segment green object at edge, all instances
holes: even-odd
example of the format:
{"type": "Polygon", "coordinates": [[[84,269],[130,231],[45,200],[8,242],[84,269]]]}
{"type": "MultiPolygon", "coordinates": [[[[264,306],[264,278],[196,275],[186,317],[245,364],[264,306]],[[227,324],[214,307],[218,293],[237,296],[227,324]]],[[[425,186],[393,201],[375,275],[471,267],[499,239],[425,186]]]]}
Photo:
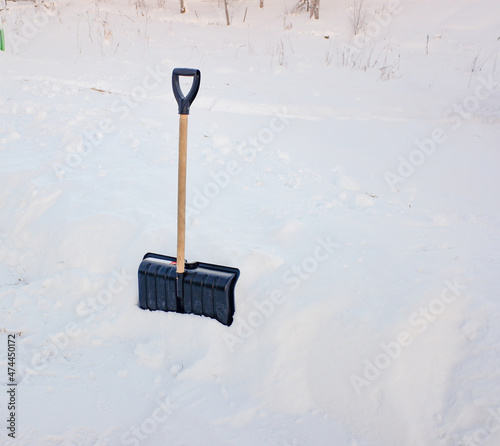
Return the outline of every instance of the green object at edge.
{"type": "Polygon", "coordinates": [[[5,51],[5,41],[4,30],[2,29],[0,29],[0,49],[1,51],[5,51]]]}

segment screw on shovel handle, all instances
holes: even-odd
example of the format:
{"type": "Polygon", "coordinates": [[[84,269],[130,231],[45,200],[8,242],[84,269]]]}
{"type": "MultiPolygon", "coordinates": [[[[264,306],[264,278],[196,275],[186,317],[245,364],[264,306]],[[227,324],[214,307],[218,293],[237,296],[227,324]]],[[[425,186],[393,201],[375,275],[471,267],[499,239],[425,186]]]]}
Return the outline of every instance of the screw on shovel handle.
{"type": "Polygon", "coordinates": [[[197,94],[199,89],[201,77],[200,71],[196,69],[180,68],[175,68],[172,74],[172,83],[173,91],[179,107],[179,150],[178,173],[178,198],[177,221],[177,263],[176,268],[178,285],[177,290],[183,290],[182,282],[185,269],[185,231],[186,197],[187,146],[187,133],[189,109],[197,94]],[[179,76],[184,76],[193,77],[192,85],[188,94],[184,96],[181,90],[179,82],[179,76]]]}
{"type": "Polygon", "coordinates": [[[189,113],[190,106],[194,100],[198,92],[200,84],[201,77],[201,73],[199,69],[181,68],[174,68],[172,75],[172,84],[174,95],[177,101],[179,109],[179,114],[184,115],[188,115],[189,113]],[[188,94],[184,96],[180,87],[179,80],[179,76],[193,77],[193,82],[190,90],[188,94]]]}

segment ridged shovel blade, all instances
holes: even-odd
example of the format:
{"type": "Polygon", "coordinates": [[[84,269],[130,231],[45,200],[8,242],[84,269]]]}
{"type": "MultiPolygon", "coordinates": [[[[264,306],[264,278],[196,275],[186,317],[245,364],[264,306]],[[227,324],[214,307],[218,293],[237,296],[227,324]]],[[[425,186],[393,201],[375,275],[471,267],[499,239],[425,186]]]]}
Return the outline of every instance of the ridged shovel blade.
{"type": "Polygon", "coordinates": [[[234,288],[239,276],[239,270],[234,268],[198,262],[185,264],[185,273],[178,275],[176,271],[176,258],[152,253],[148,253],[144,257],[139,267],[138,273],[139,285],[139,306],[143,309],[167,311],[194,314],[213,318],[225,325],[230,326],[232,322],[235,309],[234,296],[234,288]]]}

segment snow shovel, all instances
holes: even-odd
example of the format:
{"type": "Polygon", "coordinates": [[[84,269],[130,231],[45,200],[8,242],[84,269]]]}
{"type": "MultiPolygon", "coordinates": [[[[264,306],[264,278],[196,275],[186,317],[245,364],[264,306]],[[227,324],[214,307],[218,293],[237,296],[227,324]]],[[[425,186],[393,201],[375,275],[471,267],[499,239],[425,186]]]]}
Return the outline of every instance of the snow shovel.
{"type": "Polygon", "coordinates": [[[185,225],[186,191],[187,133],[187,124],[190,107],[199,90],[201,75],[198,69],[177,68],[173,70],[172,79],[173,92],[178,104],[180,118],[179,125],[178,195],[177,222],[177,257],[173,257],[150,253],[145,255],[138,269],[139,295],[139,307],[145,309],[194,314],[213,318],[225,325],[231,326],[235,309],[234,296],[234,288],[240,272],[235,268],[198,262],[190,263],[185,262],[185,225]],[[179,76],[193,77],[190,91],[184,96],[179,85],[179,76]]]}

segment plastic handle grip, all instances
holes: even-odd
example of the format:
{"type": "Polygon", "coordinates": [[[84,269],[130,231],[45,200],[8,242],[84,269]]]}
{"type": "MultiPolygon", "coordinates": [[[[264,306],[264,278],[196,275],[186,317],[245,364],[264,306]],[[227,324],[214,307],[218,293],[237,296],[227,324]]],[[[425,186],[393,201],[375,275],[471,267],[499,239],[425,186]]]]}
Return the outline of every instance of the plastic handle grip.
{"type": "Polygon", "coordinates": [[[175,98],[178,104],[179,114],[188,116],[190,107],[198,92],[201,79],[201,73],[199,69],[181,68],[174,68],[172,75],[172,85],[175,98]],[[179,76],[193,77],[191,88],[187,95],[183,95],[179,82],[179,76]]]}

